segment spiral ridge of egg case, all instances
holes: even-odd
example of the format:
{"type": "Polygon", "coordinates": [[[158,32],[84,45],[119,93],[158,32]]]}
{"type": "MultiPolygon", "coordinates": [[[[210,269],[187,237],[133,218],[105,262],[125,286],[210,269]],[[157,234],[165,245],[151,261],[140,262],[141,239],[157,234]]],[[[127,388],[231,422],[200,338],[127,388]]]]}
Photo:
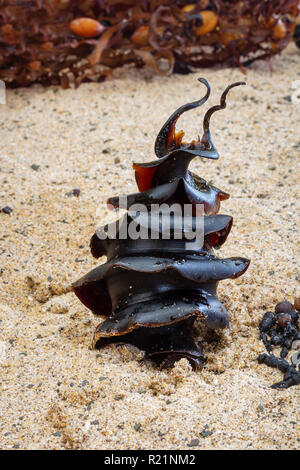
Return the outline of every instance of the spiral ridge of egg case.
{"type": "Polygon", "coordinates": [[[219,154],[212,140],[210,130],[210,119],[213,113],[226,107],[226,98],[229,90],[245,82],[237,82],[228,86],[221,96],[220,103],[210,108],[203,118],[203,137],[189,143],[183,142],[183,132],[175,132],[176,122],[183,113],[201,106],[209,99],[211,85],[202,77],[200,81],[206,88],[206,94],[199,100],[183,105],[172,114],[163,126],[156,139],[154,148],[158,159],[149,163],[133,163],[139,193],[127,195],[125,208],[123,196],[110,197],[108,202],[112,207],[127,209],[127,213],[117,221],[117,229],[114,237],[105,237],[109,226],[100,227],[92,237],[90,244],[92,255],[96,258],[106,255],[107,262],[95,268],[73,284],[73,290],[82,303],[95,314],[107,318],[97,327],[93,341],[93,347],[100,348],[112,343],[129,343],[145,351],[145,357],[153,360],[162,367],[172,367],[177,360],[186,357],[195,369],[201,369],[205,360],[202,351],[194,339],[194,321],[200,320],[213,330],[226,328],[229,324],[228,313],[217,297],[217,287],[220,280],[241,276],[248,268],[250,260],[240,257],[219,259],[214,251],[224,244],[231,229],[233,220],[231,216],[218,214],[221,201],[228,199],[229,195],[188,170],[189,163],[196,157],[218,159],[219,154]],[[148,219],[152,214],[153,207],[163,203],[166,208],[175,204],[183,209],[187,204],[191,209],[191,225],[195,225],[199,217],[203,217],[202,236],[203,242],[200,246],[197,236],[189,240],[183,228],[179,237],[171,215],[171,226],[168,239],[164,236],[162,222],[158,224],[155,237],[129,238],[129,226],[137,233],[141,227],[141,218],[136,218],[129,209],[135,204],[142,204],[146,211],[142,220],[148,219]],[[203,215],[198,213],[197,207],[203,207],[203,215]]]}

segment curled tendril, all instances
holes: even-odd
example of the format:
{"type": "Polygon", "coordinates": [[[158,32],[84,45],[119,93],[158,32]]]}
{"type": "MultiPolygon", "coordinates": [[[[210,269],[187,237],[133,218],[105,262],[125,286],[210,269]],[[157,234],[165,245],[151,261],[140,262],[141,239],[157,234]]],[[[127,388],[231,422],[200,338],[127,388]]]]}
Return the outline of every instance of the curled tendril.
{"type": "Polygon", "coordinates": [[[209,98],[211,89],[209,84],[205,78],[199,78],[198,81],[202,83],[206,86],[207,90],[205,96],[198,100],[184,105],[177,109],[168,119],[162,127],[156,139],[154,147],[157,157],[161,158],[174,149],[176,144],[175,131],[175,126],[177,121],[182,114],[187,111],[203,105],[207,100],[209,98]]]}
{"type": "Polygon", "coordinates": [[[229,91],[234,87],[242,85],[246,85],[246,82],[240,81],[232,84],[227,87],[222,94],[220,99],[220,103],[219,105],[215,105],[208,110],[205,115],[203,121],[203,129],[204,133],[200,143],[204,144],[207,147],[211,147],[210,124],[210,119],[213,113],[215,113],[215,112],[226,108],[226,97],[229,91]]]}

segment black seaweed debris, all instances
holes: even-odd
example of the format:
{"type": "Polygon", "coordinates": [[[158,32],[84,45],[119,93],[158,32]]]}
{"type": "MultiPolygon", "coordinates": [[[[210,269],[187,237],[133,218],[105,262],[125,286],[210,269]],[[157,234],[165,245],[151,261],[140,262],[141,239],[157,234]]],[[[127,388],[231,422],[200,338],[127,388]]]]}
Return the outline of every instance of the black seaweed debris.
{"type": "Polygon", "coordinates": [[[0,211],[0,212],[4,212],[3,213],[8,215],[12,213],[13,211],[13,210],[10,206],[7,206],[3,207],[0,211]]]}
{"type": "Polygon", "coordinates": [[[299,313],[289,301],[282,301],[277,304],[274,312],[270,311],[265,313],[259,325],[260,337],[264,344],[269,354],[263,353],[259,355],[257,359],[260,364],[264,364],[270,367],[276,368],[285,374],[282,381],[273,384],[270,388],[277,388],[281,389],[300,384],[300,353],[296,352],[292,357],[292,363],[286,359],[290,350],[295,346],[296,350],[300,345],[300,332],[298,329],[299,313]],[[281,346],[280,357],[275,356],[272,348],[281,346]]]}
{"type": "Polygon", "coordinates": [[[139,68],[147,65],[161,75],[176,73],[188,73],[200,68],[218,66],[246,67],[256,60],[268,60],[283,50],[292,39],[298,14],[298,0],[276,0],[271,1],[251,0],[238,1],[220,0],[105,0],[30,0],[1,0],[0,5],[0,78],[10,87],[25,87],[37,82],[46,86],[60,84],[64,88],[85,82],[105,80],[114,68],[131,65],[139,68]]]}

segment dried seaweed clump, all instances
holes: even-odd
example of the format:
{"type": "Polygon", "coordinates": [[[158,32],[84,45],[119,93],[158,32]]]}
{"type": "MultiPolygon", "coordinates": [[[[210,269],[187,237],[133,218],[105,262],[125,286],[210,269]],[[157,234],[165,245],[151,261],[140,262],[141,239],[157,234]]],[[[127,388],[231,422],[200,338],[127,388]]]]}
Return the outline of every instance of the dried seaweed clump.
{"type": "Polygon", "coordinates": [[[260,336],[269,354],[263,353],[258,356],[258,363],[265,364],[270,367],[276,368],[283,372],[284,376],[282,381],[273,384],[271,388],[276,388],[283,389],[300,384],[300,332],[298,327],[300,307],[299,303],[299,299],[295,299],[294,307],[289,301],[282,301],[277,304],[274,312],[270,311],[265,313],[259,325],[260,336]],[[272,350],[281,346],[280,357],[276,356],[272,350]],[[290,358],[291,362],[286,359],[290,350],[296,350],[290,358]]]}
{"type": "Polygon", "coordinates": [[[139,192],[128,195],[109,198],[108,203],[117,209],[122,208],[128,211],[117,223],[99,228],[91,239],[91,253],[96,258],[107,256],[107,262],[97,267],[73,284],[74,293],[94,314],[107,317],[96,329],[93,344],[97,349],[111,343],[130,343],[145,351],[146,355],[164,367],[172,366],[179,358],[187,358],[195,368],[201,368],[204,360],[200,347],[193,339],[194,333],[193,324],[197,318],[212,330],[228,327],[228,313],[217,298],[217,287],[220,280],[240,277],[249,267],[249,260],[241,257],[219,259],[214,251],[224,244],[230,232],[233,220],[231,216],[218,214],[221,202],[228,199],[229,195],[188,170],[190,162],[196,157],[214,159],[220,157],[210,135],[210,119],[213,113],[226,107],[226,96],[230,89],[244,82],[237,82],[227,87],[221,96],[220,104],[214,106],[206,112],[203,122],[203,137],[189,143],[183,141],[184,131],[175,132],[176,121],[184,113],[206,103],[210,93],[209,83],[201,77],[200,82],[206,86],[206,93],[201,99],[184,105],[177,109],[164,124],[155,141],[156,160],[148,163],[137,163],[133,165],[139,192]],[[187,229],[196,227],[200,219],[203,224],[199,231],[187,229]]]}
{"type": "Polygon", "coordinates": [[[2,0],[0,4],[0,78],[10,87],[26,86],[32,83],[57,84],[68,87],[71,79],[77,87],[82,81],[103,80],[113,68],[129,64],[141,67],[146,64],[162,75],[174,72],[186,73],[200,67],[208,67],[220,64],[241,67],[259,59],[268,59],[282,50],[293,36],[298,8],[298,0],[275,0],[270,1],[248,0],[233,2],[229,0],[201,0],[197,1],[147,0],[2,0]]]}

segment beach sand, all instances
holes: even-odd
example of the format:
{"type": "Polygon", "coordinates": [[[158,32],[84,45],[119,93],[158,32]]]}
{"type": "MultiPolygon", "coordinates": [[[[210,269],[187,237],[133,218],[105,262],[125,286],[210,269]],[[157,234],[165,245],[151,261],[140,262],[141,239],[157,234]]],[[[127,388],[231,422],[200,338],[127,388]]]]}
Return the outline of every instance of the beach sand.
{"type": "Polygon", "coordinates": [[[186,76],[158,77],[149,70],[121,70],[113,72],[113,78],[101,84],[83,84],[78,90],[36,86],[7,92],[7,105],[0,105],[0,207],[9,206],[14,210],[11,214],[0,213],[0,448],[7,449],[294,449],[299,447],[299,385],[282,391],[271,389],[270,385],[282,379],[282,372],[257,363],[258,353],[266,351],[259,338],[258,324],[264,312],[272,309],[279,300],[299,298],[299,233],[297,227],[299,212],[299,107],[293,98],[293,81],[300,80],[299,51],[292,43],[281,56],[272,59],[273,73],[264,62],[252,65],[245,77],[240,70],[205,70],[186,76]],[[252,259],[248,271],[240,279],[222,281],[219,286],[219,297],[230,313],[231,327],[219,335],[219,341],[204,344],[204,353],[208,360],[202,372],[194,372],[185,360],[181,360],[172,371],[161,371],[149,361],[143,361],[143,352],[129,346],[111,346],[99,351],[89,349],[98,320],[84,307],[70,290],[70,284],[100,263],[90,255],[89,240],[95,229],[106,220],[105,200],[109,196],[136,191],[132,162],[154,161],[153,143],[161,125],[178,106],[203,96],[203,87],[196,79],[200,76],[206,77],[212,85],[212,96],[204,107],[185,114],[177,126],[186,130],[187,138],[196,138],[201,129],[204,110],[218,102],[221,92],[231,82],[246,79],[247,87],[234,88],[228,96],[227,109],[215,114],[211,126],[213,139],[220,154],[218,162],[194,160],[191,166],[193,171],[231,194],[231,198],[222,204],[221,213],[233,215],[234,225],[227,241],[220,251],[220,257],[243,256],[252,259]],[[76,188],[81,190],[80,196],[65,195],[76,188]]]}

